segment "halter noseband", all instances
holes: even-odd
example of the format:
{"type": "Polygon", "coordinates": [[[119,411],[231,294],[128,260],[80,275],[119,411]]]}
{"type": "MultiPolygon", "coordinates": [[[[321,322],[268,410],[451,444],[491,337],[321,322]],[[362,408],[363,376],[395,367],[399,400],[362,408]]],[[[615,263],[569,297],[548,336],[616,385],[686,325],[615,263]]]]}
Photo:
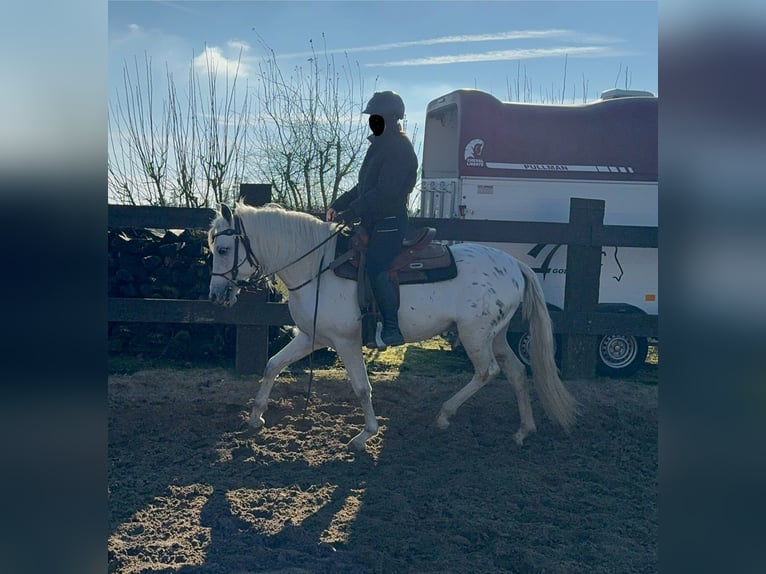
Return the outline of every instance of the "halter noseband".
{"type": "Polygon", "coordinates": [[[213,235],[212,239],[213,245],[216,238],[222,235],[230,236],[234,236],[234,262],[232,267],[229,271],[222,273],[211,273],[211,275],[223,277],[235,285],[240,285],[241,282],[237,282],[237,278],[239,270],[246,260],[254,269],[258,264],[251,247],[249,238],[241,221],[237,215],[233,215],[234,229],[229,228],[213,235]],[[239,261],[239,248],[240,240],[244,248],[246,257],[239,261]],[[232,277],[227,277],[228,273],[232,277]]]}

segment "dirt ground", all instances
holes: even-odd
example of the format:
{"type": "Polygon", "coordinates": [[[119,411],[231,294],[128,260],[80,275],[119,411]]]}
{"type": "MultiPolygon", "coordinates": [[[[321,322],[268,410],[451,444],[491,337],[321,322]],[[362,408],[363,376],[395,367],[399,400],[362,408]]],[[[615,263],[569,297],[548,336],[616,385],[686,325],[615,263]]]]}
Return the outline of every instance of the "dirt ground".
{"type": "Polygon", "coordinates": [[[382,429],[362,454],[349,454],[344,445],[363,425],[362,413],[340,369],[316,369],[312,399],[303,418],[308,374],[304,364],[283,375],[274,388],[264,430],[251,432],[246,424],[256,387],[255,377],[241,377],[226,369],[153,369],[109,376],[109,571],[116,573],[162,572],[243,574],[257,572],[283,573],[630,573],[657,572],[657,369],[648,365],[629,381],[601,379],[565,383],[582,405],[582,414],[570,436],[546,419],[533,392],[533,404],[538,430],[519,448],[511,439],[518,426],[518,413],[511,387],[499,376],[463,406],[445,432],[433,425],[441,403],[469,380],[470,369],[455,369],[440,376],[426,376],[403,365],[400,371],[371,372],[373,401],[382,429]]]}

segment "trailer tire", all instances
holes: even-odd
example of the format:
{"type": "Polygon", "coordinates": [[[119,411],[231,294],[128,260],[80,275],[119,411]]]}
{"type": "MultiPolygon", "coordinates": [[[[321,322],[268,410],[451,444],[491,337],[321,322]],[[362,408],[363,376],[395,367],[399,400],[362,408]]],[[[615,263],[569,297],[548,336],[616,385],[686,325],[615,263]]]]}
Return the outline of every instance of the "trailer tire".
{"type": "MultiPolygon", "coordinates": [[[[508,333],[507,339],[511,348],[529,371],[531,368],[529,349],[529,345],[530,337],[527,331],[522,333],[508,333]]],[[[554,335],[555,347],[556,347],[555,356],[555,362],[560,369],[561,363],[561,340],[559,335],[554,335]]]]}
{"type": "Polygon", "coordinates": [[[598,342],[597,355],[597,369],[600,374],[615,378],[624,378],[633,375],[645,362],[648,351],[648,343],[646,338],[620,334],[601,335],[598,342]]]}
{"type": "MultiPolygon", "coordinates": [[[[529,372],[531,368],[529,349],[530,336],[528,331],[520,333],[514,332],[508,332],[506,337],[511,348],[525,366],[529,372]]],[[[558,367],[561,368],[561,349],[562,343],[560,335],[554,334],[555,350],[555,361],[558,367]]],[[[562,311],[557,306],[547,303],[546,305],[549,311],[562,311]]],[[[517,314],[521,314],[521,307],[518,308],[517,314]]]]}
{"type": "MultiPolygon", "coordinates": [[[[633,375],[645,362],[648,351],[648,342],[646,338],[618,333],[607,333],[599,336],[596,352],[597,356],[597,373],[614,378],[624,378],[633,375]]],[[[604,312],[631,313],[644,313],[644,311],[632,305],[615,303],[603,303],[598,305],[598,310],[604,312]]]]}

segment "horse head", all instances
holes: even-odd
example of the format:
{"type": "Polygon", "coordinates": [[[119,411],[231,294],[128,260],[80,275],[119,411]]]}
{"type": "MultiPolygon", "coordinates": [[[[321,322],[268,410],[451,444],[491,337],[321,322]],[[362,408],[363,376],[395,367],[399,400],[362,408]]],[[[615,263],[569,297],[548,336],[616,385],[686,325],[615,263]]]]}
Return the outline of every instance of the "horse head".
{"type": "Polygon", "coordinates": [[[212,222],[208,235],[208,243],[212,258],[212,269],[209,293],[210,302],[229,307],[235,304],[241,287],[257,269],[258,265],[251,248],[250,241],[241,218],[226,205],[221,203],[220,213],[212,222]]]}

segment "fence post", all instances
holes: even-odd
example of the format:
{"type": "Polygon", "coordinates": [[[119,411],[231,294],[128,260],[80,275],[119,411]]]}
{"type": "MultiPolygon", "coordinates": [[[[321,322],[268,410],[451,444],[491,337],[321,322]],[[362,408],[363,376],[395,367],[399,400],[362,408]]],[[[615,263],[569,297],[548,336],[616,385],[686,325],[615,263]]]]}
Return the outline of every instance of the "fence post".
{"type": "MultiPolygon", "coordinates": [[[[236,331],[235,368],[237,373],[246,375],[263,373],[268,359],[268,338],[269,326],[265,325],[237,325],[236,331]]],[[[267,292],[263,290],[256,291],[242,291],[239,296],[241,302],[247,300],[252,301],[265,302],[269,299],[267,292]]]]}
{"type": "Polygon", "coordinates": [[[605,204],[604,200],[591,200],[571,197],[569,223],[582,234],[578,239],[583,245],[568,245],[567,254],[564,311],[573,317],[575,332],[563,336],[563,345],[561,357],[562,377],[566,379],[591,378],[595,376],[597,363],[596,348],[598,336],[577,332],[577,328],[585,327],[587,314],[595,312],[598,305],[601,267],[601,245],[590,245],[595,233],[603,224],[605,204]]]}
{"type": "Polygon", "coordinates": [[[254,206],[260,206],[271,202],[272,188],[271,184],[244,184],[240,184],[239,198],[243,203],[254,206]]]}
{"type": "MultiPolygon", "coordinates": [[[[240,326],[236,328],[235,370],[240,374],[258,374],[264,371],[268,359],[269,325],[257,326],[240,326]]],[[[271,202],[271,184],[240,184],[239,198],[243,203],[255,206],[262,205],[271,202]]],[[[242,291],[239,296],[241,300],[247,299],[263,302],[268,301],[267,291],[250,292],[242,291]]]]}

